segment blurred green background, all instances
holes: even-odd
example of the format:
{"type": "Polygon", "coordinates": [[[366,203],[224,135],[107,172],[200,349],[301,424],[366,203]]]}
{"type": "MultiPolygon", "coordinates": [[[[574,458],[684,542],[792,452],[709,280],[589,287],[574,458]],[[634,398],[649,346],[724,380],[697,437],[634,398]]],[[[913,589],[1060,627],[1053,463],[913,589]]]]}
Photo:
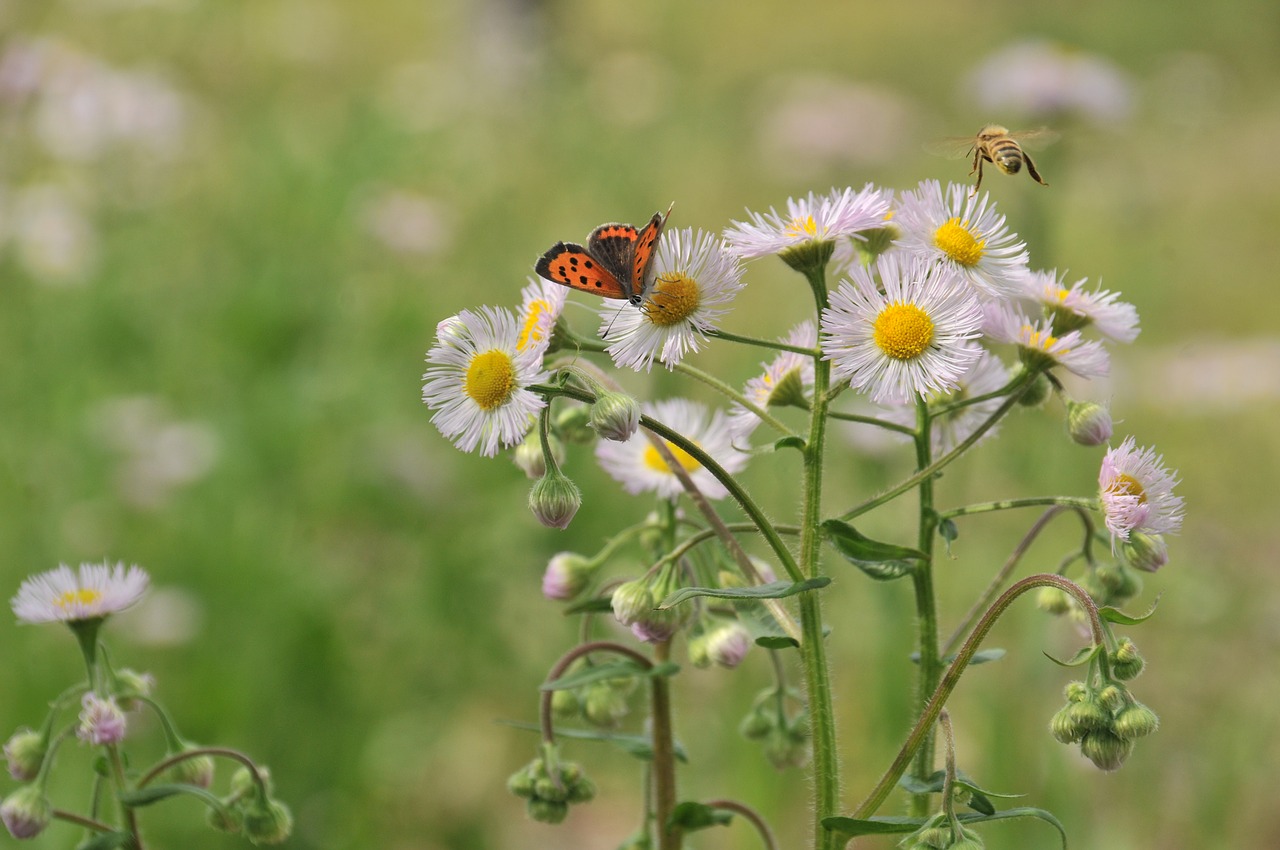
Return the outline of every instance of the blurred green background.
{"type": "MultiPolygon", "coordinates": [[[[156,583],[147,605],[115,620],[107,634],[119,663],[152,671],[187,736],[260,755],[298,817],[292,848],[612,848],[632,830],[638,807],[639,763],[597,744],[569,746],[601,785],[601,797],[556,829],[529,821],[503,781],[532,756],[536,737],[494,722],[535,719],[536,685],[575,631],[538,592],[544,562],[562,548],[588,552],[651,506],[621,493],[580,449],[566,464],[587,498],[568,532],[543,530],[524,507],[528,483],[510,461],[459,454],[436,431],[419,399],[423,357],[439,319],[476,304],[514,304],[539,252],[609,219],[638,220],[675,200],[674,225],[712,229],[811,189],[966,178],[966,164],[925,156],[922,144],[991,122],[1062,128],[1064,140],[1037,159],[1051,188],[989,172],[985,185],[1031,245],[1033,263],[1101,282],[1138,306],[1145,330],[1134,346],[1113,349],[1114,378],[1079,391],[1111,402],[1120,426],[1181,471],[1188,520],[1135,608],[1164,593],[1157,617],[1131,632],[1149,663],[1133,690],[1164,722],[1117,774],[1103,775],[1045,734],[1069,676],[1040,653],[1071,654],[1079,640],[1068,625],[1021,606],[991,636],[1010,656],[969,674],[953,702],[962,763],[982,783],[1058,813],[1077,846],[1099,849],[1280,846],[1280,818],[1270,796],[1280,743],[1275,731],[1280,588],[1273,576],[1280,370],[1275,232],[1280,220],[1280,5],[1242,0],[1169,9],[1166,3],[831,3],[256,0],[54,0],[0,5],[0,357],[0,589],[62,562],[121,560],[146,566],[156,583]]],[[[829,599],[842,750],[852,808],[887,764],[909,722],[911,610],[907,587],[875,585],[834,563],[829,599]]],[[[787,847],[803,846],[809,819],[802,772],[775,773],[734,728],[769,671],[759,652],[737,671],[691,671],[679,678],[677,728],[694,761],[682,776],[687,797],[730,796],[760,807],[787,847]]],[[[1069,444],[1053,407],[1020,414],[941,482],[940,504],[1049,493],[1091,494],[1101,453],[1069,444]]],[[[74,642],[61,629],[0,625],[0,732],[40,721],[45,703],[80,672],[74,642]]],[[[1035,515],[964,520],[954,560],[940,566],[945,633],[1035,515]]],[[[774,337],[804,315],[808,294],[781,262],[758,261],[727,328],[774,337]]],[[[847,505],[906,472],[906,459],[864,460],[836,435],[828,504],[847,505]]],[[[240,840],[206,832],[198,805],[184,801],[146,813],[153,846],[234,847],[240,840]]],[[[794,460],[764,458],[747,475],[776,517],[794,514],[794,460]]],[[[1055,846],[1044,824],[1017,821],[984,830],[990,848],[1055,846]]],[[[696,361],[739,384],[765,355],[719,345],[696,361]]],[[[78,808],[84,753],[70,746],[61,758],[56,803],[78,808]]],[[[624,378],[639,395],[705,395],[660,370],[624,378]]],[[[1051,569],[1076,528],[1066,520],[1033,549],[1026,568],[1051,569]]],[[[696,836],[698,848],[758,847],[738,825],[696,836]]],[[[868,530],[889,535],[906,515],[893,508],[869,521],[868,530]]],[[[77,834],[58,825],[31,846],[71,847],[77,834]]],[[[593,318],[579,306],[568,317],[587,331],[593,318]]]]}

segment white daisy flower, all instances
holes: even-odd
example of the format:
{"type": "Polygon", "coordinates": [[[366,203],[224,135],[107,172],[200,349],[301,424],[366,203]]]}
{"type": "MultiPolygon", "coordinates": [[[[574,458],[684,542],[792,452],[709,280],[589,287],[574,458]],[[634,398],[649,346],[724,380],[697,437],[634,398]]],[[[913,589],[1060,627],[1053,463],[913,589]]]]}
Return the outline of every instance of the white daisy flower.
{"type": "MultiPolygon", "coordinates": [[[[932,394],[928,400],[932,406],[944,405],[993,393],[1007,385],[1010,379],[1009,371],[997,356],[979,348],[980,354],[966,372],[959,377],[956,387],[948,392],[932,394]]],[[[941,456],[963,442],[998,409],[1003,400],[998,397],[969,405],[932,420],[931,436],[933,456],[941,456]]],[[[903,404],[885,408],[882,418],[909,427],[915,427],[917,415],[914,405],[903,404]]],[[[998,431],[998,427],[992,427],[980,438],[985,441],[998,431]]]]}
{"type": "Polygon", "coordinates": [[[611,341],[607,351],[619,367],[649,370],[656,359],[669,368],[679,363],[687,353],[698,350],[699,343],[728,310],[728,305],[744,286],[740,262],[715,235],[687,228],[682,231],[663,233],[655,260],[655,278],[638,309],[607,307],[601,310],[601,337],[611,341]]]}
{"type": "Polygon", "coordinates": [[[516,345],[517,350],[522,352],[530,348],[537,349],[540,355],[545,354],[549,346],[556,323],[563,309],[569,291],[567,287],[530,276],[528,285],[522,289],[522,303],[519,313],[519,333],[516,345]]]}
{"type": "Polygon", "coordinates": [[[828,195],[818,196],[811,192],[800,200],[788,198],[786,214],[782,216],[772,207],[767,215],[750,212],[750,222],[734,222],[724,235],[731,249],[744,260],[778,253],[817,241],[833,241],[842,236],[852,236],[861,231],[882,226],[893,193],[867,183],[861,191],[833,189],[828,195]]]}
{"type": "Polygon", "coordinates": [[[982,293],[989,296],[1014,296],[1020,294],[1022,281],[1027,271],[1028,257],[1025,244],[1007,229],[1004,216],[997,213],[986,192],[971,198],[968,185],[950,183],[945,194],[937,180],[925,180],[917,190],[902,193],[895,207],[894,223],[902,233],[896,244],[905,251],[939,261],[961,273],[982,293]]]}
{"type": "MultiPolygon", "coordinates": [[[[731,474],[741,470],[746,464],[749,455],[736,449],[726,415],[721,411],[712,411],[698,403],[681,399],[671,399],[644,405],[645,413],[693,442],[731,474]]],[[[644,433],[638,432],[625,442],[598,441],[596,455],[603,468],[632,495],[651,490],[661,497],[674,500],[684,492],[680,481],[667,465],[663,457],[650,443],[644,433]]],[[[675,445],[668,443],[669,449],[701,492],[709,498],[722,498],[728,493],[719,482],[689,454],[675,445]]]]}
{"type": "Polygon", "coordinates": [[[854,268],[851,281],[845,281],[830,295],[830,306],[822,311],[822,350],[833,365],[833,380],[848,379],[853,387],[868,392],[875,402],[909,400],[915,396],[951,390],[981,353],[967,342],[979,335],[982,313],[976,298],[952,268],[919,257],[900,259],[897,254],[879,256],[875,265],[879,283],[869,269],[854,268]]]}
{"type": "Polygon", "coordinates": [[[1062,284],[1066,275],[1060,276],[1054,271],[1035,271],[1029,273],[1024,283],[1024,297],[1043,306],[1056,331],[1063,333],[1092,326],[1105,336],[1118,342],[1132,342],[1139,334],[1139,319],[1135,306],[1118,300],[1120,294],[1100,289],[1092,292],[1083,290],[1088,278],[1079,280],[1068,289],[1062,284]]]}
{"type": "Polygon", "coordinates": [[[1106,525],[1115,539],[1128,540],[1131,533],[1140,532],[1149,535],[1175,533],[1179,530],[1183,516],[1183,498],[1173,495],[1173,488],[1178,482],[1173,473],[1164,467],[1163,458],[1147,447],[1138,451],[1133,437],[1129,437],[1119,447],[1108,451],[1102,461],[1099,477],[1099,485],[1106,525]]]}
{"type": "Polygon", "coordinates": [[[542,351],[536,345],[519,350],[519,328],[515,316],[506,309],[483,307],[479,312],[465,311],[439,325],[436,343],[427,353],[428,368],[424,375],[423,402],[436,411],[431,422],[462,451],[480,450],[485,456],[494,456],[500,448],[518,444],[533,425],[535,416],[545,405],[545,401],[526,387],[546,379],[547,373],[541,369],[542,351]]]}
{"type": "Polygon", "coordinates": [[[1021,361],[1031,367],[1046,368],[1057,364],[1083,378],[1101,377],[1109,374],[1109,354],[1100,342],[1084,339],[1079,331],[1072,331],[1061,336],[1054,335],[1050,319],[1034,323],[1016,308],[1007,304],[989,303],[984,306],[983,334],[995,341],[1017,345],[1021,361]]]}
{"type": "Polygon", "coordinates": [[[105,563],[99,564],[81,564],[77,572],[65,565],[25,579],[10,604],[19,621],[25,623],[76,622],[101,618],[126,609],[141,599],[149,585],[149,575],[136,565],[125,568],[123,562],[113,566],[105,563]]]}
{"type": "MultiPolygon", "coordinates": [[[[782,351],[771,363],[763,364],[764,372],[748,380],[743,395],[759,408],[786,404],[811,397],[814,380],[814,362],[813,357],[789,351],[782,351]]],[[[730,427],[738,438],[745,438],[752,433],[761,420],[755,413],[735,403],[729,410],[730,427]]],[[[813,349],[817,344],[817,331],[812,320],[806,320],[795,327],[781,341],[789,345],[813,349]]]]}

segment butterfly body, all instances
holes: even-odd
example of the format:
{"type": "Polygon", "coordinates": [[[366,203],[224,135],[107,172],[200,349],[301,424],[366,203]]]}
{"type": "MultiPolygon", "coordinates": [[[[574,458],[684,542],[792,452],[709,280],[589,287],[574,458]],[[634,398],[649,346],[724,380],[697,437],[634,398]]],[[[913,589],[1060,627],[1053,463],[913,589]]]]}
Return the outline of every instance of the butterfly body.
{"type": "Polygon", "coordinates": [[[641,305],[655,278],[654,259],[659,238],[671,209],[665,214],[656,212],[643,228],[623,223],[609,223],[598,226],[588,235],[586,247],[575,243],[557,242],[536,262],[535,270],[538,275],[555,283],[610,299],[623,299],[635,306],[641,305]]]}

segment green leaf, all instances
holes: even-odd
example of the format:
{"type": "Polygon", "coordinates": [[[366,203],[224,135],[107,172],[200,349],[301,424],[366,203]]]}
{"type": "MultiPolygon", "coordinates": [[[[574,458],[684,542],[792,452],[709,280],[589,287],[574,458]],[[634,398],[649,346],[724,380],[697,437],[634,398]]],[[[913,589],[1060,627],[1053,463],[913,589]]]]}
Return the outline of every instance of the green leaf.
{"type": "MultiPolygon", "coordinates": [[[[1007,655],[1007,651],[1001,648],[991,648],[975,652],[967,666],[974,666],[999,660],[1007,655]]],[[[956,657],[956,653],[950,653],[942,659],[943,663],[948,665],[952,663],[956,657]]],[[[910,660],[914,663],[919,664],[919,652],[917,651],[910,654],[910,660]]]]}
{"type": "Polygon", "coordinates": [[[188,793],[192,786],[176,784],[162,784],[158,785],[152,785],[142,789],[119,793],[119,799],[127,806],[136,808],[153,804],[167,798],[188,793]]]}
{"type": "Polygon", "coordinates": [[[709,597],[733,600],[756,600],[785,598],[799,593],[824,587],[831,582],[830,577],[817,577],[794,583],[779,581],[756,586],[735,588],[695,587],[685,587],[666,597],[657,607],[661,609],[670,608],[691,598],[700,597],[709,597]]]}
{"type": "Polygon", "coordinates": [[[806,446],[805,440],[795,434],[778,439],[773,445],[775,451],[787,448],[793,448],[803,452],[806,446]]]}
{"type": "Polygon", "coordinates": [[[1091,660],[1102,649],[1102,645],[1092,645],[1081,648],[1076,654],[1066,661],[1060,660],[1047,652],[1043,653],[1047,658],[1059,666],[1068,667],[1074,667],[1081,666],[1091,660]]]}
{"type": "Polygon", "coordinates": [[[937,527],[938,534],[949,543],[957,539],[959,534],[957,525],[952,519],[948,518],[940,521],[937,527]]]}
{"type": "MultiPolygon", "coordinates": [[[[555,727],[556,738],[564,738],[609,743],[614,745],[631,755],[646,761],[652,760],[653,755],[651,741],[647,736],[615,733],[601,730],[555,727]]],[[[515,728],[533,732],[541,732],[541,727],[535,724],[498,719],[494,722],[515,728]]],[[[674,756],[683,763],[688,763],[688,755],[680,743],[674,742],[674,756]]]]}
{"type": "Polygon", "coordinates": [[[77,850],[112,850],[125,846],[130,838],[129,833],[112,831],[97,834],[88,840],[77,845],[77,850]]]}
{"type": "Polygon", "coordinates": [[[611,596],[597,596],[582,600],[565,607],[562,613],[568,615],[583,613],[597,613],[612,612],[612,601],[611,596]]]}
{"type": "MultiPolygon", "coordinates": [[[[822,825],[827,830],[851,837],[866,835],[907,834],[914,832],[926,822],[927,818],[891,817],[876,817],[865,819],[858,819],[846,817],[829,817],[823,819],[822,825]]],[[[1033,817],[1051,824],[1059,832],[1062,848],[1067,849],[1067,838],[1065,829],[1055,816],[1045,810],[1029,807],[1020,807],[990,814],[972,813],[959,813],[956,818],[964,824],[972,824],[1025,817],[1033,817]]]]}
{"type": "Polygon", "coordinates": [[[678,827],[687,832],[703,829],[714,826],[728,825],[732,819],[732,812],[716,809],[701,803],[693,801],[686,801],[678,804],[673,811],[668,821],[669,826],[678,827]]]}
{"type": "Polygon", "coordinates": [[[1131,626],[1142,623],[1153,615],[1159,602],[1158,596],[1146,613],[1138,616],[1128,615],[1111,606],[1104,607],[1099,609],[1099,615],[1102,619],[1112,623],[1131,626]]]}
{"type": "Polygon", "coordinates": [[[771,649],[782,649],[798,647],[799,643],[785,633],[778,621],[765,605],[759,602],[748,600],[735,600],[733,605],[739,620],[746,628],[756,645],[771,649]]]}
{"type": "Polygon", "coordinates": [[[627,659],[586,667],[552,681],[544,682],[539,690],[548,691],[572,689],[598,681],[622,678],[646,678],[672,676],[680,670],[679,666],[671,662],[665,662],[649,667],[644,666],[635,661],[627,659]]]}
{"type": "Polygon", "coordinates": [[[863,535],[852,526],[840,520],[830,519],[820,524],[824,535],[839,553],[873,579],[884,581],[897,579],[909,575],[914,571],[916,563],[928,560],[927,556],[918,550],[873,540],[863,535]]]}

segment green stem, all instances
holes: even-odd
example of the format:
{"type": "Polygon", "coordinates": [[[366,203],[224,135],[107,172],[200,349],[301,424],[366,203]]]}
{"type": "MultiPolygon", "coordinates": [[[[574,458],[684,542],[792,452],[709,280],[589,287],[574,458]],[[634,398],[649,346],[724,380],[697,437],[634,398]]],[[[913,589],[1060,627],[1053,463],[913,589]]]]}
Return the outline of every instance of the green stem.
{"type": "Polygon", "coordinates": [[[1037,587],[1052,586],[1071,594],[1088,614],[1094,646],[1105,644],[1105,631],[1095,603],[1086,591],[1066,578],[1053,574],[1036,574],[1018,581],[1000,596],[984,614],[962,646],[939,683],[930,701],[903,745],[894,761],[869,795],[858,807],[851,817],[858,819],[867,818],[874,814],[885,801],[908,767],[963,673],[991,629],[1007,608],[1022,594],[1037,587]]]}
{"type": "Polygon", "coordinates": [[[740,335],[717,329],[708,331],[708,336],[722,340],[771,349],[778,351],[786,351],[808,356],[820,357],[821,353],[812,349],[772,340],[767,340],[740,335]]]}
{"type": "MultiPolygon", "coordinates": [[[[663,561],[676,561],[685,556],[690,551],[708,540],[716,538],[719,533],[717,529],[703,529],[689,537],[663,557],[663,561]]],[[[734,533],[748,533],[758,531],[757,527],[750,523],[725,523],[725,530],[734,533]]],[[[775,529],[779,534],[796,535],[800,533],[800,526],[784,525],[775,525],[775,529]]]]}
{"type": "Polygon", "coordinates": [[[703,383],[754,414],[763,422],[776,430],[785,436],[797,436],[788,426],[769,413],[763,408],[748,399],[732,387],[710,374],[689,365],[682,363],[676,366],[675,370],[703,383]]]}
{"type": "Polygon", "coordinates": [[[230,748],[216,747],[193,747],[178,753],[172,754],[154,765],[137,783],[137,788],[141,789],[152,782],[170,768],[183,761],[203,756],[222,757],[237,761],[249,770],[254,781],[265,797],[266,793],[265,779],[261,777],[257,764],[245,754],[230,748]]]}
{"type": "Polygon", "coordinates": [[[733,812],[740,815],[752,825],[760,836],[766,850],[777,850],[777,844],[772,832],[763,818],[756,810],[742,803],[730,800],[710,800],[704,804],[710,808],[733,812]]]}
{"type": "Polygon", "coordinates": [[[870,416],[832,411],[827,414],[830,418],[838,420],[871,425],[888,430],[894,431],[909,436],[914,437],[916,429],[896,423],[870,416]]]}
{"type": "MultiPolygon", "coordinates": [[[[128,787],[119,748],[114,744],[107,744],[106,748],[114,782],[118,793],[123,794],[128,787]]],[[[131,850],[144,850],[143,844],[135,811],[130,807],[121,802],[120,807],[127,831],[131,837],[131,850]]]]}
{"type": "Polygon", "coordinates": [[[969,505],[939,513],[940,519],[946,519],[988,512],[1035,506],[1057,506],[1085,511],[1098,511],[1100,505],[1099,500],[1094,498],[1059,496],[1046,496],[994,501],[969,505]]]}
{"type": "Polygon", "coordinates": [[[101,833],[107,833],[116,831],[111,825],[84,816],[58,809],[51,809],[50,816],[55,819],[65,821],[101,833]]]}
{"type": "MultiPolygon", "coordinates": [[[[672,715],[670,697],[670,683],[667,677],[658,676],[651,679],[651,713],[653,758],[654,808],[658,838],[658,850],[681,850],[683,836],[682,830],[670,823],[676,804],[677,796],[672,715]]],[[[669,661],[670,641],[664,641],[655,645],[655,657],[659,663],[669,661]]]]}
{"type": "MultiPolygon", "coordinates": [[[[803,640],[800,648],[805,680],[812,739],[814,798],[814,847],[818,850],[837,850],[843,842],[837,834],[827,831],[822,824],[823,819],[837,814],[840,794],[840,780],[830,672],[823,632],[821,596],[816,592],[799,593],[799,608],[803,640]]],[[[809,436],[804,451],[800,562],[804,578],[820,577],[822,477],[830,379],[830,363],[817,352],[813,352],[815,374],[809,436]]],[[[819,316],[828,303],[824,266],[818,266],[807,274],[819,316]]]]}
{"type": "MultiPolygon", "coordinates": [[[[917,715],[923,713],[941,675],[937,612],[932,570],[933,543],[938,519],[933,507],[933,479],[931,475],[921,480],[919,486],[919,519],[917,548],[926,556],[912,572],[916,605],[919,657],[917,675],[916,707],[917,715]]],[[[928,404],[922,399],[918,399],[915,441],[917,470],[928,469],[932,461],[932,422],[928,404]]],[[[925,781],[933,772],[935,752],[933,727],[929,727],[915,757],[913,776],[925,781]]],[[[911,814],[917,818],[929,815],[929,794],[919,793],[912,796],[911,814]]]]}

